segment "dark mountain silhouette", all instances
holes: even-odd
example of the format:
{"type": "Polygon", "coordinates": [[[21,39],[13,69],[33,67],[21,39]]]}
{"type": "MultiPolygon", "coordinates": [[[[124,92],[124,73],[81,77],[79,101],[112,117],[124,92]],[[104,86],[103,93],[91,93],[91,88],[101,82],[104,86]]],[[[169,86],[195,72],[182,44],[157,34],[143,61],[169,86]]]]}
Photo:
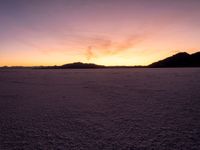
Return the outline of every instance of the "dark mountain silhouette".
{"type": "Polygon", "coordinates": [[[100,68],[104,68],[106,67],[102,65],[98,65],[90,63],[74,62],[76,63],[71,63],[60,66],[51,66],[39,67],[39,69],[87,69],[91,68],[95,69],[96,67],[96,69],[100,68]]]}
{"type": "Polygon", "coordinates": [[[191,64],[195,67],[200,67],[200,52],[198,52],[191,55],[192,60],[191,58],[191,64]]]}
{"type": "Polygon", "coordinates": [[[161,60],[157,62],[151,64],[147,67],[153,67],[157,68],[164,67],[200,67],[200,52],[199,52],[192,54],[191,55],[185,52],[181,52],[181,53],[176,54],[163,60],[161,60]]]}
{"type": "Polygon", "coordinates": [[[59,67],[62,69],[69,68],[80,68],[78,69],[84,68],[82,69],[87,68],[85,69],[90,68],[102,68],[106,67],[102,65],[98,65],[90,63],[75,62],[75,63],[66,64],[59,67]]]}

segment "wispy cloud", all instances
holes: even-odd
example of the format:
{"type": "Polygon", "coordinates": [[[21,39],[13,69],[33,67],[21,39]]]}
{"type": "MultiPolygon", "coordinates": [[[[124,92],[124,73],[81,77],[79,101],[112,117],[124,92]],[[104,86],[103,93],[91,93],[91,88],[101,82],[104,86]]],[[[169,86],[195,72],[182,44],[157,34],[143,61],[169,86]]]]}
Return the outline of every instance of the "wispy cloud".
{"type": "Polygon", "coordinates": [[[90,39],[91,44],[87,47],[85,54],[85,56],[88,61],[94,58],[106,56],[109,56],[116,55],[125,51],[136,46],[142,42],[143,41],[144,41],[147,36],[145,35],[133,35],[135,36],[130,36],[120,41],[116,41],[103,37],[103,38],[101,37],[90,39]]]}

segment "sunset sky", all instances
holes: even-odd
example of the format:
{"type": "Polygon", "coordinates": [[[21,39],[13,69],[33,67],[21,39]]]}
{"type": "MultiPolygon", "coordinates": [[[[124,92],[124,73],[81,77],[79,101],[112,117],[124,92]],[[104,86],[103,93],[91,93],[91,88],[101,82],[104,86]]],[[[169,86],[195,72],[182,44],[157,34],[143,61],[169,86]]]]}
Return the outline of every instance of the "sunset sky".
{"type": "Polygon", "coordinates": [[[200,51],[200,0],[0,0],[0,66],[16,66],[21,65],[26,66],[49,65],[60,65],[79,61],[89,63],[93,63],[105,65],[146,65],[174,54],[181,51],[185,51],[189,53],[200,51]]]}

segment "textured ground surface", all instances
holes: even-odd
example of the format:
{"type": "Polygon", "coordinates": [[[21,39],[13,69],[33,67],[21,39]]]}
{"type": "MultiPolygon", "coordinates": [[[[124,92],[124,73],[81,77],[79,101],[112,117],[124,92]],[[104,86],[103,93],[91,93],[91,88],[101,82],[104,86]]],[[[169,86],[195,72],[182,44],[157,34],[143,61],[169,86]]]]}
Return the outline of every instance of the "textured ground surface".
{"type": "Polygon", "coordinates": [[[44,150],[65,149],[72,150],[78,149],[91,150],[114,149],[130,149],[147,150],[151,149],[160,150],[200,150],[200,69],[116,69],[108,70],[98,69],[100,70],[0,70],[0,149],[23,149],[32,150],[39,149],[44,150]]]}

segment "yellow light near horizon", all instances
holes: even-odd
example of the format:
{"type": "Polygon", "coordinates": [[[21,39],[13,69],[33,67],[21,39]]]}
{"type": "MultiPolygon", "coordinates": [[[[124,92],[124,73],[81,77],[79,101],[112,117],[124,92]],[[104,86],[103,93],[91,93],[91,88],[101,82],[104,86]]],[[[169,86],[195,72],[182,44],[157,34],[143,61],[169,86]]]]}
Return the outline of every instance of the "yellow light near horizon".
{"type": "MultiPolygon", "coordinates": [[[[117,54],[111,54],[101,53],[99,54],[94,52],[94,57],[92,57],[88,61],[86,55],[85,56],[85,51],[77,51],[63,52],[65,51],[59,52],[58,51],[52,52],[40,53],[36,51],[21,51],[10,54],[11,53],[4,53],[4,57],[1,58],[0,66],[48,66],[61,65],[69,63],[77,62],[90,63],[94,63],[99,65],[114,66],[123,66],[148,65],[154,62],[165,58],[174,54],[174,53],[167,51],[164,49],[160,51],[156,50],[157,49],[153,50],[153,48],[149,48],[149,50],[147,50],[143,47],[142,46],[139,48],[137,48],[126,50],[117,54]]],[[[100,48],[97,52],[101,52],[100,48]]]]}
{"type": "MultiPolygon", "coordinates": [[[[135,62],[135,64],[132,60],[117,56],[106,56],[108,57],[103,57],[95,59],[94,62],[94,63],[108,66],[122,66],[122,65],[126,66],[139,65],[139,64],[137,61],[137,63],[135,62]]],[[[144,65],[145,63],[141,64],[140,65],[144,65]]],[[[137,60],[135,59],[136,62],[137,60]]]]}

